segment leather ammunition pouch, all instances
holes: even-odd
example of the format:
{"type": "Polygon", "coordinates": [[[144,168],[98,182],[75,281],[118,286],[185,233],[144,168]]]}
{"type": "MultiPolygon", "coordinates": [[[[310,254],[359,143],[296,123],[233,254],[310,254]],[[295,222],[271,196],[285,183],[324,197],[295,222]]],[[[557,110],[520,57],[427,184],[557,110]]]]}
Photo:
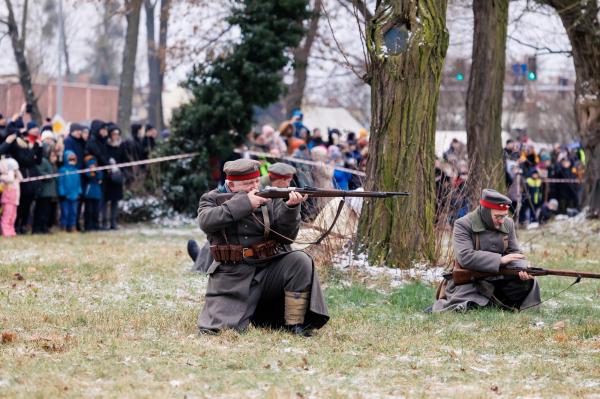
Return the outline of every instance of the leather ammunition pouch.
{"type": "Polygon", "coordinates": [[[224,263],[237,263],[242,262],[244,258],[249,258],[264,259],[273,256],[277,254],[277,243],[273,240],[269,240],[264,242],[258,243],[253,245],[249,248],[245,248],[241,245],[237,244],[226,244],[210,245],[210,251],[213,257],[217,262],[224,263]]]}

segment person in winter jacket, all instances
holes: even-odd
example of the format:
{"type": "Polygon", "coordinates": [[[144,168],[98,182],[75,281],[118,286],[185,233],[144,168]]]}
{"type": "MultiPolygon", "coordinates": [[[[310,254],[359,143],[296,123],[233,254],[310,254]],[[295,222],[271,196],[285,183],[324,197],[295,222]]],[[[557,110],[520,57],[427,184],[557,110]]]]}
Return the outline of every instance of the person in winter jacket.
{"type": "Polygon", "coordinates": [[[541,178],[537,169],[530,169],[530,176],[526,180],[527,192],[523,199],[523,206],[521,211],[526,213],[524,217],[527,222],[533,222],[537,221],[537,215],[544,201],[543,183],[541,178]]]}
{"type": "MultiPolygon", "coordinates": [[[[86,232],[99,230],[100,202],[102,198],[102,190],[103,172],[101,171],[92,170],[85,173],[85,177],[86,183],[83,197],[84,197],[85,206],[84,217],[84,227],[86,232]]],[[[91,155],[87,155],[85,158],[85,165],[86,169],[96,169],[97,163],[95,158],[91,155]]]]}
{"type": "MultiPolygon", "coordinates": [[[[108,204],[110,201],[110,229],[117,230],[118,204],[123,197],[123,189],[125,180],[124,171],[115,166],[107,171],[104,181],[104,204],[102,210],[102,228],[107,229],[109,224],[108,211],[108,204]]],[[[129,162],[126,152],[125,147],[122,141],[120,128],[116,125],[110,125],[108,129],[110,133],[110,137],[108,141],[108,150],[109,164],[113,165],[120,163],[129,162]]]]}
{"type": "MultiPolygon", "coordinates": [[[[64,149],[72,151],[76,154],[78,162],[77,167],[79,169],[84,169],[84,157],[86,149],[86,142],[83,136],[84,126],[76,123],[72,123],[69,130],[70,130],[69,134],[64,141],[64,149]]],[[[78,231],[81,231],[81,227],[79,223],[80,217],[82,213],[83,201],[79,201],[78,205],[76,223],[76,227],[78,231]]],[[[82,180],[82,191],[85,191],[85,180],[82,180]]]]}
{"type": "Polygon", "coordinates": [[[6,237],[15,236],[15,222],[17,213],[17,209],[20,199],[20,181],[22,177],[20,172],[18,163],[12,158],[0,159],[0,183],[3,187],[2,194],[0,201],[3,208],[2,215],[0,221],[0,226],[2,230],[2,235],[6,237]]]}
{"type": "Polygon", "coordinates": [[[93,120],[90,129],[90,136],[86,144],[86,153],[94,156],[99,166],[104,166],[108,165],[109,161],[107,144],[108,136],[107,124],[100,120],[93,120]]]}
{"type": "MultiPolygon", "coordinates": [[[[41,190],[36,200],[33,221],[32,233],[44,234],[49,233],[49,229],[52,224],[51,220],[55,214],[57,191],[57,183],[56,178],[46,179],[41,181],[41,190]]],[[[40,175],[44,175],[56,173],[57,169],[57,155],[50,147],[45,150],[45,155],[39,168],[40,175]]]]}
{"type": "MultiPolygon", "coordinates": [[[[32,121],[27,124],[26,132],[14,141],[10,153],[12,157],[17,161],[23,178],[34,177],[39,176],[39,172],[38,167],[41,163],[43,158],[43,151],[40,138],[39,129],[36,123],[32,121]]],[[[21,194],[20,199],[15,227],[18,234],[25,234],[28,226],[32,206],[41,188],[41,184],[38,180],[33,182],[21,183],[21,194]]]]}
{"type": "MultiPolygon", "coordinates": [[[[78,199],[82,193],[80,174],[69,174],[58,177],[58,194],[60,198],[61,216],[61,228],[69,232],[72,232],[76,224],[78,199]]],[[[77,157],[73,151],[65,151],[64,158],[67,162],[57,171],[61,174],[77,171],[77,157]]]]}

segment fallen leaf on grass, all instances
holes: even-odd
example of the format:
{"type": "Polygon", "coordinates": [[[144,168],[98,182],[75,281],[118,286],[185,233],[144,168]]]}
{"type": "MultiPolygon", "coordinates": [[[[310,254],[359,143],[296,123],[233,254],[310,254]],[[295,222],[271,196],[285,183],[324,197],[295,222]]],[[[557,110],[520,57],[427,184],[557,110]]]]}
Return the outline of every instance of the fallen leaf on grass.
{"type": "Polygon", "coordinates": [[[17,340],[17,335],[15,332],[5,331],[6,332],[2,332],[2,336],[1,340],[3,344],[11,343],[17,340]]]}
{"type": "Polygon", "coordinates": [[[567,340],[567,336],[563,333],[557,333],[554,337],[554,338],[556,341],[561,343],[566,341],[567,340]]]}
{"type": "Polygon", "coordinates": [[[302,357],[303,367],[302,365],[303,370],[309,370],[308,363],[308,361],[306,357],[302,357]]]}
{"type": "Polygon", "coordinates": [[[17,280],[21,281],[24,281],[25,279],[23,275],[21,273],[17,272],[15,274],[14,272],[14,276],[17,280]]]}
{"type": "Polygon", "coordinates": [[[559,321],[553,325],[553,329],[556,330],[562,330],[564,329],[566,325],[565,321],[559,321]]]}

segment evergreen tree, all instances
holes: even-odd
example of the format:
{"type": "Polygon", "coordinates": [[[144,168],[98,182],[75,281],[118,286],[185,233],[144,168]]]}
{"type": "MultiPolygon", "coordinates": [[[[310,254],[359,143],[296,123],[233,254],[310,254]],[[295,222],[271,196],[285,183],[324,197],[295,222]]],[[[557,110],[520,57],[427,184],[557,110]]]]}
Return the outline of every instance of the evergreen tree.
{"type": "Polygon", "coordinates": [[[241,139],[251,129],[254,107],[265,107],[279,99],[283,91],[282,70],[291,61],[289,49],[298,45],[304,33],[303,21],[310,17],[307,0],[234,0],[228,22],[239,27],[242,40],[209,64],[196,64],[184,84],[193,93],[193,99],[175,112],[171,124],[173,134],[161,152],[166,155],[200,151],[200,156],[189,159],[171,163],[162,171],[164,192],[167,200],[176,210],[191,213],[195,213],[200,195],[211,188],[209,159],[215,156],[226,160],[231,154],[234,142],[241,139]]]}

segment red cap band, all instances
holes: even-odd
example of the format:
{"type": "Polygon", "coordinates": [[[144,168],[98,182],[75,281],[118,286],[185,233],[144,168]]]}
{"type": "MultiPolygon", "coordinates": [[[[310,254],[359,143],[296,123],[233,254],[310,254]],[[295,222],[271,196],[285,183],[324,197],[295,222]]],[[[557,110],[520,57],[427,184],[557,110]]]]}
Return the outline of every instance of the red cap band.
{"type": "Polygon", "coordinates": [[[269,176],[272,180],[282,179],[286,179],[291,178],[294,176],[290,174],[288,175],[281,175],[276,173],[270,172],[269,173],[268,172],[269,176]]]}
{"type": "Polygon", "coordinates": [[[227,180],[234,181],[242,181],[249,180],[260,177],[260,171],[256,170],[256,171],[250,173],[239,175],[227,175],[227,180]]]}
{"type": "Polygon", "coordinates": [[[507,204],[498,204],[492,203],[482,199],[480,199],[479,203],[481,204],[480,205],[486,208],[498,210],[505,210],[509,209],[509,205],[507,204]]]}

